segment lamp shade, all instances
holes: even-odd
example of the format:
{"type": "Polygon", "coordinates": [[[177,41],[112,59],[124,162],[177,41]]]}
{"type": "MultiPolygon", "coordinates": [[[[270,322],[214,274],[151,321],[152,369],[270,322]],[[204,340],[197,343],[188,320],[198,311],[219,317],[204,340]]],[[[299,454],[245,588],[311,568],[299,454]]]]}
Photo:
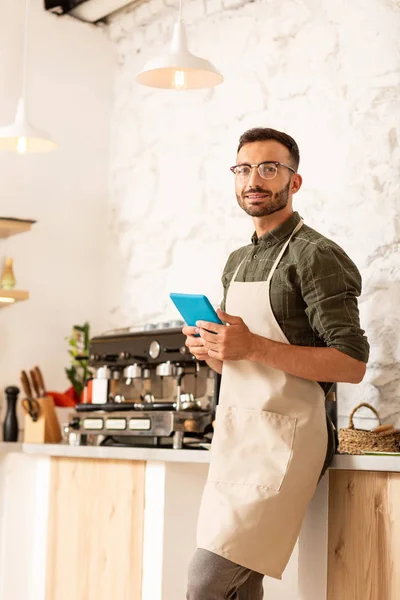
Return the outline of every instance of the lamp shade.
{"type": "Polygon", "coordinates": [[[20,154],[45,152],[54,150],[58,146],[55,142],[51,140],[47,133],[31,125],[28,121],[26,116],[24,99],[22,97],[19,101],[15,120],[13,124],[0,128],[0,150],[13,151],[20,154]]]}
{"type": "Polygon", "coordinates": [[[185,26],[181,18],[175,26],[170,54],[150,60],[136,77],[136,81],[140,84],[151,87],[157,88],[181,90],[209,88],[218,85],[223,82],[223,77],[219,71],[207,60],[196,56],[188,51],[185,26]]]}

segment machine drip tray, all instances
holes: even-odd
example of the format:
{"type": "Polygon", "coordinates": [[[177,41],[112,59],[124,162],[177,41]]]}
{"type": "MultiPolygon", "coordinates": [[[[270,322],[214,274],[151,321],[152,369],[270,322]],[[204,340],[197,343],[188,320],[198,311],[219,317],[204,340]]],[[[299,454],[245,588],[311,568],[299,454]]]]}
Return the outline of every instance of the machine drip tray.
{"type": "Polygon", "coordinates": [[[141,411],[152,411],[171,410],[175,410],[177,404],[170,402],[154,402],[142,403],[120,402],[122,403],[108,402],[110,403],[94,404],[89,403],[85,404],[77,404],[74,409],[79,413],[104,411],[107,412],[125,412],[134,410],[141,411]]]}
{"type": "MultiPolygon", "coordinates": [[[[106,436],[100,445],[103,446],[131,447],[146,448],[173,449],[173,442],[172,437],[160,437],[154,438],[152,437],[146,438],[135,436],[106,436]]],[[[195,438],[186,438],[185,436],[183,443],[182,449],[207,450],[207,446],[210,442],[210,438],[203,438],[199,439],[195,438]]]]}

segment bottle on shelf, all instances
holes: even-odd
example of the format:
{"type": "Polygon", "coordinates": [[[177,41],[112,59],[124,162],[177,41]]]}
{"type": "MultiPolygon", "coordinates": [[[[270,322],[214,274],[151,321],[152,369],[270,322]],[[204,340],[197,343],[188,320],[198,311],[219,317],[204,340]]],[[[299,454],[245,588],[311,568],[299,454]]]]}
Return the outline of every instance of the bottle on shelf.
{"type": "Polygon", "coordinates": [[[16,284],[16,280],[14,275],[13,266],[13,258],[6,258],[5,261],[2,273],[0,280],[0,288],[6,290],[10,290],[14,288],[16,284]]]}

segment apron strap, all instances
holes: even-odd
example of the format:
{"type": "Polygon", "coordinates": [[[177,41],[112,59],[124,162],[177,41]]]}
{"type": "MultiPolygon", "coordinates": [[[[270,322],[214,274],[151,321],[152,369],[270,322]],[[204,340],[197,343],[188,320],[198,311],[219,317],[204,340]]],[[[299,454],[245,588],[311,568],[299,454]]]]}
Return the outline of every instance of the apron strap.
{"type": "Polygon", "coordinates": [[[276,269],[276,268],[280,261],[290,242],[293,236],[300,230],[304,223],[305,222],[301,219],[294,229],[282,248],[275,261],[271,269],[266,282],[270,282],[271,279],[276,269]]]}

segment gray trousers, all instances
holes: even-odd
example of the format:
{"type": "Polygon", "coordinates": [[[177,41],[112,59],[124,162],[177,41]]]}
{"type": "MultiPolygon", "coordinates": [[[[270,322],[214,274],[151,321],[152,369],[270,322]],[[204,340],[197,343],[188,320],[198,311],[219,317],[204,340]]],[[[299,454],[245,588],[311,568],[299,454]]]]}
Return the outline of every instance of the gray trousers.
{"type": "Polygon", "coordinates": [[[197,549],[192,559],[189,569],[189,575],[186,600],[262,600],[263,596],[263,575],[234,563],[209,551],[202,549],[197,549]]]}

